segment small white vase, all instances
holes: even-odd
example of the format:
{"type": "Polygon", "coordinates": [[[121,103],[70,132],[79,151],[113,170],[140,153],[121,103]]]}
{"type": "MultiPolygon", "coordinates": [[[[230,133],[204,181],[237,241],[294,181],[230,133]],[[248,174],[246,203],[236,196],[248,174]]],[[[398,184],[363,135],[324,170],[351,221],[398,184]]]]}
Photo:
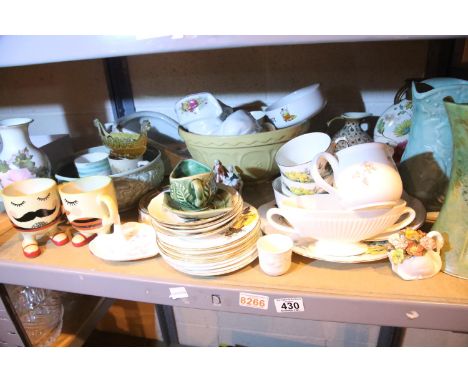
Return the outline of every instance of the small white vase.
{"type": "Polygon", "coordinates": [[[0,153],[0,190],[13,182],[30,178],[39,177],[50,177],[51,167],[49,160],[46,155],[33,145],[28,134],[28,125],[34,121],[29,118],[13,118],[0,120],[0,134],[2,142],[2,150],[0,153]]]}

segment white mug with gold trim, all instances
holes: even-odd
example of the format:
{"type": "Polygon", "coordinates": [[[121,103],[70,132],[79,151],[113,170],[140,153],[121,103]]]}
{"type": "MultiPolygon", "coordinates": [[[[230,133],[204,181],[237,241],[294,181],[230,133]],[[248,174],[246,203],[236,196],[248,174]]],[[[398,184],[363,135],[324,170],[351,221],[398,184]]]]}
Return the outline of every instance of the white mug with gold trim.
{"type": "Polygon", "coordinates": [[[36,239],[46,235],[57,245],[61,246],[68,242],[68,238],[65,233],[61,232],[57,229],[61,214],[61,205],[59,196],[57,190],[57,185],[54,180],[46,178],[32,178],[15,182],[5,187],[0,193],[8,216],[15,229],[22,234],[23,238],[22,246],[24,255],[28,257],[35,257],[39,255],[41,251],[36,239]]]}
{"type": "Polygon", "coordinates": [[[117,204],[116,192],[111,178],[107,176],[91,176],[71,182],[65,183],[59,185],[59,193],[62,200],[64,211],[72,227],[79,232],[72,238],[72,244],[78,248],[88,243],[99,233],[109,233],[112,225],[120,223],[117,204]]]}

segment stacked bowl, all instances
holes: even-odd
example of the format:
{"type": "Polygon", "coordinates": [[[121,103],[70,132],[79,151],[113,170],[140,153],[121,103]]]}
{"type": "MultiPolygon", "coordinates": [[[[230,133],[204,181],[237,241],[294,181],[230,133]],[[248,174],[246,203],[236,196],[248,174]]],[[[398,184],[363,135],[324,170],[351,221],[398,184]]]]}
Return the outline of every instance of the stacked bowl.
{"type": "MultiPolygon", "coordinates": [[[[280,170],[281,188],[281,192],[287,196],[308,195],[312,195],[324,192],[322,188],[315,183],[312,176],[313,157],[320,152],[326,152],[333,153],[334,149],[331,138],[325,133],[315,132],[301,135],[291,140],[282,146],[276,154],[275,160],[280,170]]],[[[325,161],[319,162],[319,171],[323,179],[329,184],[333,184],[333,177],[329,166],[327,166],[325,161]]]]}

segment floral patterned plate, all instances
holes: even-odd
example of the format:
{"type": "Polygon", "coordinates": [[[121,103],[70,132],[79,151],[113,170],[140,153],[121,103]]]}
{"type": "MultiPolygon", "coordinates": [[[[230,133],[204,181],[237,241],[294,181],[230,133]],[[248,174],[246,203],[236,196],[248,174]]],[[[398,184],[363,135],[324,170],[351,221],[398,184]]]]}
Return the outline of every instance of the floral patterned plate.
{"type": "Polygon", "coordinates": [[[388,144],[395,148],[394,160],[398,162],[406,146],[411,126],[411,121],[413,113],[412,106],[412,102],[408,100],[402,100],[402,101],[392,106],[385,111],[377,121],[374,132],[374,141],[388,144]]]}

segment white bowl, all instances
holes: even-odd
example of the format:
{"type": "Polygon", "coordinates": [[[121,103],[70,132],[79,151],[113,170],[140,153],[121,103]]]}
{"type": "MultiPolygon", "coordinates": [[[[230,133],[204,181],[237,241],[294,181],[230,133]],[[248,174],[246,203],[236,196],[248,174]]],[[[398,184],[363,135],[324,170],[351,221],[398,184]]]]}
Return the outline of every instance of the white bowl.
{"type": "Polygon", "coordinates": [[[282,202],[290,196],[284,194],[282,191],[282,186],[281,177],[277,177],[272,183],[276,204],[278,207],[282,207],[282,202]]]}
{"type": "Polygon", "coordinates": [[[319,113],[326,106],[326,101],[319,84],[314,84],[295,91],[283,97],[269,106],[264,111],[277,128],[284,128],[303,121],[312,117],[319,113]]]}
{"type": "Polygon", "coordinates": [[[180,124],[185,126],[186,124],[203,119],[221,118],[223,111],[222,107],[216,98],[211,93],[203,92],[185,96],[185,97],[178,101],[175,106],[175,111],[180,124]]]}
{"type": "Polygon", "coordinates": [[[391,208],[378,208],[356,211],[352,211],[342,208],[336,198],[327,194],[318,194],[311,196],[299,196],[282,200],[280,208],[273,208],[267,211],[267,221],[278,229],[286,233],[298,234],[302,237],[311,238],[321,241],[334,242],[355,243],[388,231],[392,232],[408,225],[415,218],[415,211],[406,205],[405,200],[400,200],[398,204],[391,208]],[[292,227],[278,223],[277,219],[272,218],[276,215],[282,216],[289,222],[292,227]],[[403,214],[409,214],[406,218],[395,224],[403,214]]]}
{"type": "MultiPolygon", "coordinates": [[[[333,154],[334,146],[331,139],[327,134],[319,132],[314,132],[297,136],[280,147],[275,156],[275,160],[280,170],[282,175],[294,181],[303,182],[313,182],[312,173],[312,161],[315,156],[321,152],[328,152],[333,154]]],[[[319,171],[323,178],[328,174],[325,166],[327,161],[323,160],[318,164],[323,167],[319,171]]]]}

